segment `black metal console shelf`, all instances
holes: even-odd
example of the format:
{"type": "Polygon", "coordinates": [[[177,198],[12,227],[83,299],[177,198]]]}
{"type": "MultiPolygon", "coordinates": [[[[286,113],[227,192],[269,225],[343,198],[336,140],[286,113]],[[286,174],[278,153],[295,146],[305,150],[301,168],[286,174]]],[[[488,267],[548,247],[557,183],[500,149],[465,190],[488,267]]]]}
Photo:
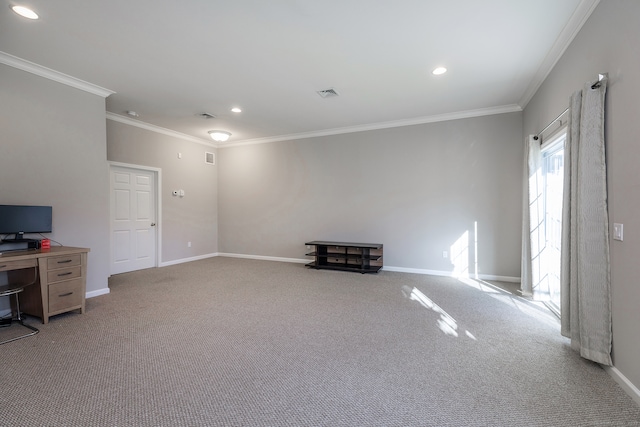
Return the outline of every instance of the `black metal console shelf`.
{"type": "Polygon", "coordinates": [[[317,269],[326,269],[358,272],[363,273],[376,273],[383,267],[383,245],[372,243],[352,243],[325,241],[312,241],[304,244],[308,246],[315,246],[315,250],[305,255],[312,256],[316,259],[306,266],[317,269]]]}

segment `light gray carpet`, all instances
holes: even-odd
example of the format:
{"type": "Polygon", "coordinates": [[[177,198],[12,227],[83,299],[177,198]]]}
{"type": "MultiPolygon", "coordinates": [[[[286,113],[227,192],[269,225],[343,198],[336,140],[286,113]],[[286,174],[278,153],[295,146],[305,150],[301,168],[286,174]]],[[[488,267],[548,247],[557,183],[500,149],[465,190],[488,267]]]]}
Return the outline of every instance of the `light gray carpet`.
{"type": "Polygon", "coordinates": [[[111,294],[87,300],[87,314],[71,313],[53,317],[38,335],[0,346],[0,384],[4,393],[0,407],[0,426],[640,426],[640,409],[599,366],[578,357],[560,335],[557,321],[542,308],[486,284],[470,286],[452,278],[385,272],[374,275],[310,270],[299,264],[224,258],[211,259],[111,277],[111,294]]]}

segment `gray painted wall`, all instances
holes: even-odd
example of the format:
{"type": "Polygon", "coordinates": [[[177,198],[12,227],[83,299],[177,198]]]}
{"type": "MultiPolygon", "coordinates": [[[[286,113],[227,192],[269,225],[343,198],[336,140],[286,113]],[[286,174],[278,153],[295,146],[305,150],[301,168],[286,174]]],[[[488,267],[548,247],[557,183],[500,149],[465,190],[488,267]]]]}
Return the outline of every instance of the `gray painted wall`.
{"type": "Polygon", "coordinates": [[[109,271],[108,160],[162,168],[163,262],[222,252],[303,259],[305,240],[320,239],[381,242],[385,244],[385,265],[446,272],[452,270],[451,261],[441,257],[462,234],[469,232],[467,260],[471,273],[475,273],[474,230],[477,221],[478,270],[480,274],[513,277],[520,276],[520,220],[522,141],[526,135],[538,132],[567,107],[569,94],[604,71],[610,72],[606,128],[610,222],[625,223],[625,242],[611,241],[613,331],[614,335],[613,360],[617,369],[640,389],[640,341],[638,337],[640,290],[640,264],[635,260],[640,252],[640,180],[637,173],[640,156],[637,140],[640,130],[636,100],[640,93],[640,56],[634,46],[640,38],[640,2],[629,0],[603,0],[522,114],[517,113],[311,139],[219,149],[217,167],[203,165],[204,146],[114,122],[106,121],[103,98],[0,64],[0,203],[51,204],[54,210],[54,231],[50,237],[67,245],[90,247],[87,291],[106,290],[109,271]],[[171,189],[183,188],[188,195],[183,199],[172,198],[171,189]]]}
{"type": "Polygon", "coordinates": [[[205,164],[205,152],[216,152],[215,148],[125,124],[107,119],[107,157],[109,161],[152,167],[161,169],[161,185],[162,245],[161,262],[165,263],[209,255],[218,252],[217,187],[217,166],[205,164]],[[172,190],[185,190],[185,197],[173,197],[172,190]],[[186,245],[189,241],[193,244],[190,248],[186,245]],[[178,158],[178,153],[182,153],[182,159],[178,158]]]}
{"type": "Polygon", "coordinates": [[[219,148],[219,190],[220,252],[303,259],[306,249],[303,243],[311,239],[383,243],[385,247],[385,266],[448,272],[453,270],[451,259],[443,259],[443,254],[467,232],[468,253],[463,256],[471,274],[475,273],[475,225],[477,221],[478,270],[480,274],[513,277],[520,276],[520,246],[522,158],[523,154],[521,112],[460,120],[276,143],[219,148]]]}
{"type": "Polygon", "coordinates": [[[640,96],[640,56],[636,45],[640,37],[640,2],[629,0],[602,0],[596,9],[526,108],[524,114],[524,127],[525,135],[536,133],[542,129],[568,106],[570,93],[582,88],[584,82],[596,80],[598,73],[609,72],[610,80],[607,91],[605,133],[607,162],[609,215],[611,226],[615,222],[624,224],[624,242],[611,240],[611,264],[613,327],[613,359],[615,367],[638,388],[640,388],[640,337],[638,332],[640,324],[640,287],[638,283],[640,275],[640,264],[637,259],[640,249],[640,181],[638,170],[640,163],[638,100],[640,96]]]}
{"type": "Polygon", "coordinates": [[[91,251],[88,256],[87,291],[107,290],[109,270],[109,226],[108,176],[105,131],[105,99],[5,65],[0,64],[0,195],[0,203],[47,205],[53,206],[53,232],[48,236],[67,246],[88,247],[91,251]]]}

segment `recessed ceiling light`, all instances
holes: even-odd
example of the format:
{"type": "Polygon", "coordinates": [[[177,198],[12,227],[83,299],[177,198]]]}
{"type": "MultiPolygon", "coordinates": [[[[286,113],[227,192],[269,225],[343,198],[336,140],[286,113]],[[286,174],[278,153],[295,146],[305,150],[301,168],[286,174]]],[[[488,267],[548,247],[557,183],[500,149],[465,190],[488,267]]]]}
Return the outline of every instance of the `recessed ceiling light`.
{"type": "Polygon", "coordinates": [[[12,10],[16,13],[23,17],[34,20],[38,19],[39,17],[34,11],[28,8],[21,6],[11,6],[12,10]]]}
{"type": "Polygon", "coordinates": [[[436,67],[432,72],[432,74],[437,75],[441,75],[447,72],[447,69],[444,67],[436,67]]]}
{"type": "Polygon", "coordinates": [[[242,112],[242,109],[238,107],[235,107],[230,110],[235,113],[239,113],[242,112]]]}

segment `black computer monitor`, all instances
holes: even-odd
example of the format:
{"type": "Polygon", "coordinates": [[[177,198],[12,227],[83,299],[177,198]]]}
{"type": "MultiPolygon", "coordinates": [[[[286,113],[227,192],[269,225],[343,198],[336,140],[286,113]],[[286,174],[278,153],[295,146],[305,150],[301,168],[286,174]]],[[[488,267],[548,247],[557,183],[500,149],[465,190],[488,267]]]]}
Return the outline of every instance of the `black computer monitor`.
{"type": "Polygon", "coordinates": [[[0,205],[0,234],[14,235],[13,239],[3,239],[6,240],[20,240],[24,238],[24,234],[35,233],[52,233],[52,206],[35,206],[13,205],[0,205]]]}

